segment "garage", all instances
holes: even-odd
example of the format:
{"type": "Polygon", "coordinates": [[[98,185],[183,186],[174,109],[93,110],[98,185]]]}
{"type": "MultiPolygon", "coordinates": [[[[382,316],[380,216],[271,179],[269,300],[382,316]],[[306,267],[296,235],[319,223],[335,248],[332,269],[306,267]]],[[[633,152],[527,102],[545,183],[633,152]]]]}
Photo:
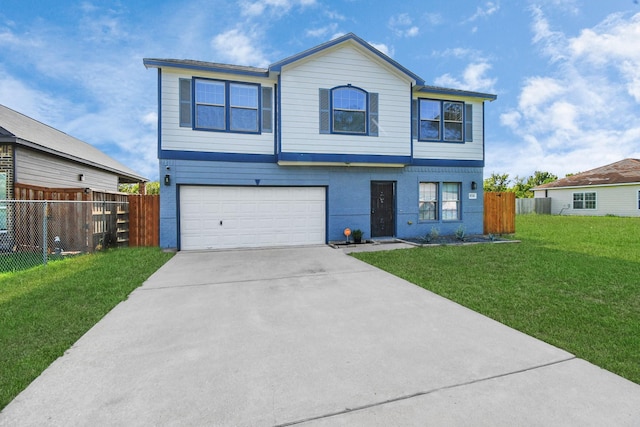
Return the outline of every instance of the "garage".
{"type": "Polygon", "coordinates": [[[324,187],[249,187],[227,186],[180,186],[180,250],[196,250],[324,244],[326,240],[326,191],[324,187]]]}

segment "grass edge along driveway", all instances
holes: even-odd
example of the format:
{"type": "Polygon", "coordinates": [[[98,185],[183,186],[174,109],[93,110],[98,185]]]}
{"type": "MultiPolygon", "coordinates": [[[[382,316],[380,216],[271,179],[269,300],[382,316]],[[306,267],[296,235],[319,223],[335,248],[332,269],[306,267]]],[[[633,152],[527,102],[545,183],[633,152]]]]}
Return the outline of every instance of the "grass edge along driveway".
{"type": "Polygon", "coordinates": [[[174,255],[163,252],[158,248],[120,248],[53,262],[47,265],[13,273],[0,273],[0,410],[4,407],[105,315],[174,255]]]}
{"type": "Polygon", "coordinates": [[[516,236],[522,243],[430,247],[380,252],[354,253],[353,256],[516,329],[570,352],[578,357],[640,384],[640,218],[551,216],[547,215],[518,215],[516,222],[516,236]]]}

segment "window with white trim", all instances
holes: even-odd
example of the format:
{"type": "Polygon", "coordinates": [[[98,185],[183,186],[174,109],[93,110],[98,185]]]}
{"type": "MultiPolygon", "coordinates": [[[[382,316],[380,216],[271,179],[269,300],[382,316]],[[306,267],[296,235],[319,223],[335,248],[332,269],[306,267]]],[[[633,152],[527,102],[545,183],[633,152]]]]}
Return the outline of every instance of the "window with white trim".
{"type": "Polygon", "coordinates": [[[581,192],[577,193],[573,193],[573,209],[596,209],[597,204],[596,203],[597,201],[596,192],[581,192]]]}
{"type": "Polygon", "coordinates": [[[423,221],[438,220],[438,183],[432,182],[420,182],[419,187],[419,220],[423,221]]]}
{"type": "Polygon", "coordinates": [[[461,217],[460,212],[460,191],[461,183],[444,182],[442,186],[442,220],[460,220],[461,217]]]}

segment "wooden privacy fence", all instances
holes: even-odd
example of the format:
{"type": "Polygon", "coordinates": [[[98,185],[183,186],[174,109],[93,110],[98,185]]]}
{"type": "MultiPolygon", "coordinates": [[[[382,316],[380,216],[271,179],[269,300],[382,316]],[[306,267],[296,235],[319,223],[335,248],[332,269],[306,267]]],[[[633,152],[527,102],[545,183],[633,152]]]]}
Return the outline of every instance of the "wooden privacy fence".
{"type": "Polygon", "coordinates": [[[159,246],[159,195],[128,195],[129,207],[129,246],[159,246]]]}
{"type": "MultiPolygon", "coordinates": [[[[47,206],[45,217],[55,219],[56,231],[50,236],[64,236],[67,245],[80,248],[83,253],[109,246],[159,246],[159,195],[130,195],[122,193],[101,192],[83,188],[49,188],[15,183],[14,188],[14,200],[37,201],[81,202],[74,205],[65,206],[63,212],[63,204],[51,204],[47,206]]],[[[18,216],[16,211],[14,225],[26,230],[42,230],[42,226],[38,225],[43,219],[41,214],[26,214],[18,216]]],[[[51,241],[50,246],[56,246],[51,241]]]]}
{"type": "Polygon", "coordinates": [[[515,193],[509,192],[484,192],[484,234],[510,234],[515,233],[515,193]]]}

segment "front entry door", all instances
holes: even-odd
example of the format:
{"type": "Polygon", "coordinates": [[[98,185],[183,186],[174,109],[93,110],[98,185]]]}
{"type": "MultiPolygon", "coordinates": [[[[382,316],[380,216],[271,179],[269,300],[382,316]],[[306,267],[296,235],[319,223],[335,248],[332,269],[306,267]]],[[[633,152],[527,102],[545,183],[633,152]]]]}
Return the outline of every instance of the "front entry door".
{"type": "Polygon", "coordinates": [[[371,181],[371,237],[395,237],[395,182],[383,181],[371,181]]]}

